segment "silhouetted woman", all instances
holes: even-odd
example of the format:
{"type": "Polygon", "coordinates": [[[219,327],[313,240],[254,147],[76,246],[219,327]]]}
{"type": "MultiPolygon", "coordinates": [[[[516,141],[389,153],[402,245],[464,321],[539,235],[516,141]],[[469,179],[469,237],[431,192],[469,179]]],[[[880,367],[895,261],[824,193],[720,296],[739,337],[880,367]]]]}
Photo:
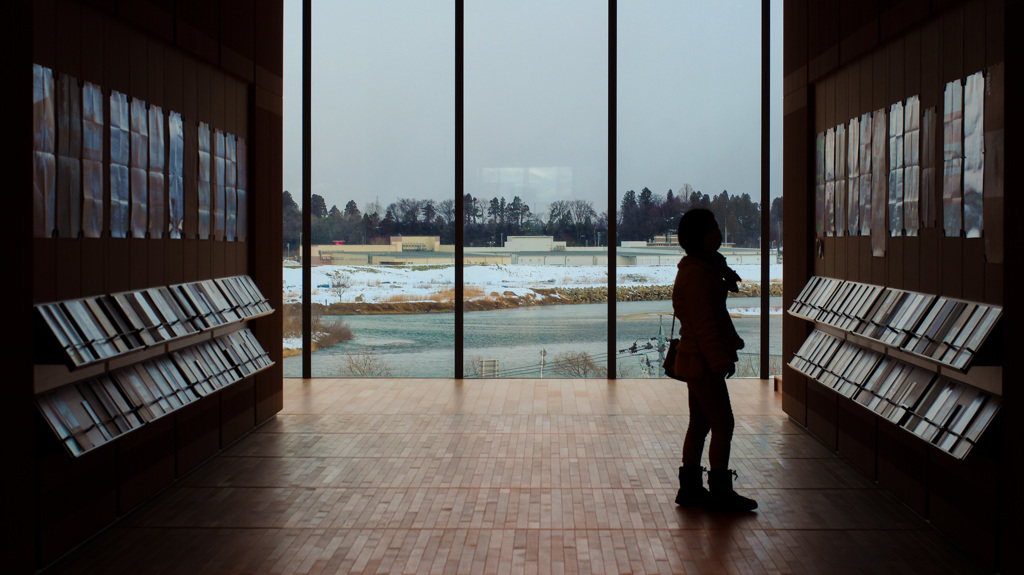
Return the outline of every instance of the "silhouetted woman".
{"type": "Polygon", "coordinates": [[[728,467],[731,440],[735,423],[725,379],[734,374],[738,350],[744,347],[744,342],[737,334],[726,308],[727,291],[738,291],[739,277],[718,251],[722,241],[721,232],[712,212],[704,209],[691,209],[682,216],[678,229],[679,243],[687,254],[679,263],[672,297],[674,313],[681,323],[675,367],[676,376],[687,382],[690,418],[683,445],[682,466],[679,470],[680,487],[676,499],[679,506],[702,506],[712,510],[743,513],[757,508],[756,501],[737,494],[732,488],[733,471],[728,467]],[[704,488],[701,460],[705,439],[710,434],[708,484],[710,492],[704,488]]]}

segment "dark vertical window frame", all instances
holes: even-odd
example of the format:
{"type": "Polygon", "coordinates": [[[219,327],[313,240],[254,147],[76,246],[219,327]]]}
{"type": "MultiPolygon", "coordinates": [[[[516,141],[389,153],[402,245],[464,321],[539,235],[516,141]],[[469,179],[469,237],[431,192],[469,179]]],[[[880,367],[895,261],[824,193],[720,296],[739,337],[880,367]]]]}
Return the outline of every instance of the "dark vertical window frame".
{"type": "Polygon", "coordinates": [[[760,379],[768,379],[770,370],[770,247],[770,207],[771,203],[770,192],[770,130],[771,126],[770,97],[770,0],[762,0],[761,7],[761,131],[760,159],[761,167],[761,291],[760,335],[760,379]]]}
{"type": "Polygon", "coordinates": [[[607,234],[608,240],[607,329],[607,377],[611,380],[616,379],[617,349],[617,325],[616,260],[617,206],[616,197],[617,155],[617,0],[608,0],[608,120],[607,137],[608,157],[607,161],[608,183],[608,227],[607,234]]]}
{"type": "Polygon", "coordinates": [[[302,377],[308,379],[312,377],[311,300],[311,163],[311,78],[312,56],[311,52],[312,0],[303,0],[303,70],[302,135],[303,156],[302,179],[303,190],[302,195],[302,275],[303,279],[302,298],[302,338],[303,342],[302,357],[302,377]]]}
{"type": "Polygon", "coordinates": [[[464,243],[465,224],[464,205],[464,50],[464,0],[456,0],[455,9],[455,166],[455,197],[456,227],[454,236],[455,248],[455,291],[454,346],[455,378],[464,379],[464,243]]]}

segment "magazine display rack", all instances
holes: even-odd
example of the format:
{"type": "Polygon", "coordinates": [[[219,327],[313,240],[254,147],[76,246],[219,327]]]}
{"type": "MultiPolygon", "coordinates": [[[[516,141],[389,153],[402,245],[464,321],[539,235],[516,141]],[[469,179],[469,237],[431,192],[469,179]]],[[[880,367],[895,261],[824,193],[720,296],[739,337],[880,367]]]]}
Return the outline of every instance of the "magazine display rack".
{"type": "Polygon", "coordinates": [[[36,403],[44,418],[69,453],[76,457],[274,364],[244,322],[274,312],[249,276],[238,276],[35,306],[41,323],[36,335],[42,341],[36,361],[36,403]],[[62,365],[48,364],[53,359],[62,365]]]}
{"type": "MultiPolygon", "coordinates": [[[[163,345],[217,328],[267,315],[273,311],[248,275],[224,278],[46,304],[36,305],[37,315],[47,328],[36,332],[51,335],[61,352],[59,358],[51,356],[36,363],[62,362],[73,370],[163,345]]],[[[42,350],[53,350],[55,346],[43,344],[42,350]]]]}
{"type": "Polygon", "coordinates": [[[816,327],[788,364],[793,368],[957,458],[964,459],[993,420],[1001,405],[997,382],[985,381],[998,378],[1002,370],[984,372],[984,368],[972,368],[972,364],[995,329],[1003,310],[997,306],[816,276],[811,278],[788,310],[790,314],[816,323],[816,327]]]}

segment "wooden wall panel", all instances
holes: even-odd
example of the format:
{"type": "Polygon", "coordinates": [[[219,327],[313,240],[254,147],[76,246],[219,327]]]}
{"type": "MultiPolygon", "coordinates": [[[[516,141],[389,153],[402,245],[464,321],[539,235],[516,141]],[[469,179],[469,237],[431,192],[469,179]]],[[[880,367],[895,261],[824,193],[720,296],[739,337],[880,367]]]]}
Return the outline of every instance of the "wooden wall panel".
{"type": "Polygon", "coordinates": [[[118,514],[124,514],[141,504],[172,483],[175,477],[174,444],[174,421],[172,417],[164,417],[149,423],[138,430],[128,434],[116,442],[118,478],[118,514]]]}
{"type": "Polygon", "coordinates": [[[963,259],[964,255],[963,250],[964,243],[962,238],[956,237],[941,237],[941,256],[940,263],[941,270],[940,283],[940,294],[956,298],[963,298],[963,259]]]}
{"type": "MultiPolygon", "coordinates": [[[[276,310],[282,310],[281,269],[278,263],[282,239],[281,201],[282,177],[280,158],[282,151],[282,118],[279,112],[269,110],[257,104],[254,108],[252,142],[249,148],[254,176],[250,192],[253,197],[253,220],[262,232],[252,237],[256,254],[278,254],[278,258],[258,256],[253,263],[252,273],[254,280],[276,310]]],[[[282,377],[281,312],[257,321],[252,330],[275,363],[273,367],[257,375],[255,383],[256,402],[255,417],[257,423],[265,420],[283,408],[282,377]]],[[[271,106],[279,105],[280,100],[264,91],[264,98],[257,96],[256,101],[269,101],[271,106]]]]}
{"type": "Polygon", "coordinates": [[[1004,305],[1004,280],[1003,276],[1004,272],[1003,264],[994,264],[986,263],[984,267],[985,269],[985,294],[984,301],[999,305],[1004,305]]]}
{"type": "MultiPolygon", "coordinates": [[[[39,483],[36,453],[37,434],[33,432],[38,415],[34,404],[33,365],[23,361],[5,361],[4,417],[0,419],[0,436],[17,439],[4,447],[5,469],[18,471],[1,474],[0,487],[6,495],[0,502],[0,517],[4,518],[0,531],[3,541],[3,568],[11,573],[33,573],[35,564],[37,522],[34,493],[39,483]]],[[[32,100],[34,35],[33,4],[13,1],[4,7],[3,32],[0,36],[0,61],[10,86],[0,96],[4,110],[27,109],[32,100]]],[[[0,241],[6,246],[19,246],[8,254],[9,272],[22,279],[4,286],[5,319],[15,326],[30,326],[34,320],[35,247],[39,242],[33,239],[32,217],[13,217],[0,228],[0,241]]],[[[31,190],[33,181],[31,147],[18,146],[6,149],[5,182],[12,190],[31,190]]],[[[31,114],[10,114],[5,125],[6,136],[16,142],[32,142],[33,122],[31,114]]],[[[5,342],[5,356],[12,358],[31,357],[34,351],[33,337],[15,337],[5,342]]],[[[33,212],[33,199],[30,193],[13,193],[8,195],[5,206],[14,214],[27,215],[33,212]]]]}
{"type": "Polygon", "coordinates": [[[964,74],[968,75],[984,69],[987,61],[985,52],[986,48],[986,0],[970,0],[963,5],[963,58],[964,74]]]}
{"type": "Polygon", "coordinates": [[[208,401],[196,402],[176,411],[173,417],[175,423],[175,439],[177,443],[176,458],[176,472],[178,477],[183,476],[217,452],[220,446],[220,393],[207,397],[208,401]]]}
{"type": "Polygon", "coordinates": [[[148,72],[149,60],[148,52],[150,41],[141,32],[133,31],[130,34],[129,61],[130,59],[129,79],[130,85],[128,94],[131,99],[141,98],[149,103],[149,76],[148,72]]]}
{"type": "Polygon", "coordinates": [[[877,478],[876,451],[877,432],[876,427],[877,417],[870,411],[855,403],[843,400],[837,400],[836,447],[840,454],[872,479],[877,478]]]}
{"type": "Polygon", "coordinates": [[[107,257],[105,249],[108,240],[101,238],[84,238],[80,240],[81,248],[81,261],[82,277],[81,292],[83,296],[104,294],[108,293],[107,286],[108,269],[107,264],[107,257]]]}
{"type": "Polygon", "coordinates": [[[885,420],[879,419],[877,423],[877,479],[880,485],[891,492],[912,509],[924,517],[928,517],[928,445],[906,431],[885,420]]]}
{"type": "Polygon", "coordinates": [[[904,289],[912,291],[921,291],[920,284],[920,237],[916,236],[909,236],[902,239],[903,251],[903,265],[902,270],[904,282],[904,289]]]}
{"type": "Polygon", "coordinates": [[[107,241],[107,268],[109,272],[107,279],[107,286],[110,293],[122,292],[131,289],[130,270],[131,272],[129,240],[121,238],[112,238],[107,241]]]}
{"type": "MultiPolygon", "coordinates": [[[[812,91],[805,85],[787,93],[784,103],[785,113],[783,120],[784,146],[784,197],[786,217],[789,224],[783,228],[783,241],[788,255],[783,270],[784,285],[799,287],[785,291],[786,308],[812,274],[815,260],[813,252],[814,208],[810,184],[813,180],[814,160],[812,91]]],[[[806,378],[787,366],[785,371],[782,400],[783,410],[800,424],[806,424],[806,378]]],[[[783,357],[792,357],[809,333],[808,323],[786,314],[783,318],[783,357]]],[[[800,38],[789,38],[787,33],[787,45],[801,43],[800,38]]]]}
{"type": "Polygon", "coordinates": [[[182,2],[177,4],[175,28],[175,43],[182,49],[204,62],[214,65],[218,63],[219,48],[218,44],[219,2],[182,2]]]}
{"type": "Polygon", "coordinates": [[[876,4],[854,0],[841,0],[840,7],[839,31],[841,40],[840,57],[843,64],[857,60],[878,46],[879,39],[878,32],[878,8],[876,4]]]}
{"type": "Polygon", "coordinates": [[[254,78],[255,22],[255,6],[251,0],[221,0],[221,14],[231,14],[230,19],[220,18],[221,53],[221,65],[223,69],[247,82],[252,82],[254,78]]]}
{"type": "Polygon", "coordinates": [[[221,426],[220,435],[220,448],[226,447],[255,427],[255,380],[251,377],[225,388],[221,393],[220,411],[219,418],[221,426]]]}
{"type": "MultiPolygon", "coordinates": [[[[1014,23],[1013,19],[1007,16],[1006,0],[990,0],[985,3],[985,48],[986,65],[998,64],[1005,60],[1006,33],[1007,23],[1014,23]]],[[[1012,29],[1016,31],[1016,26],[1012,29]]]]}
{"type": "Polygon", "coordinates": [[[71,75],[78,79],[82,79],[82,62],[81,7],[77,2],[70,2],[66,0],[60,0],[57,5],[56,18],[52,24],[56,30],[56,70],[62,73],[71,75]]]}
{"type": "Polygon", "coordinates": [[[148,239],[144,241],[149,255],[146,263],[147,277],[146,282],[147,286],[168,285],[167,276],[167,247],[171,240],[167,239],[148,239]]]}
{"type": "Polygon", "coordinates": [[[113,445],[103,446],[76,459],[70,458],[42,422],[37,419],[37,448],[36,463],[39,475],[39,484],[36,492],[37,516],[38,557],[42,565],[51,563],[115,519],[117,508],[116,451],[113,445]]]}
{"type": "Polygon", "coordinates": [[[985,259],[984,238],[963,239],[962,296],[962,298],[974,301],[985,301],[985,259]]]}
{"type": "Polygon", "coordinates": [[[224,241],[217,240],[208,242],[205,248],[211,253],[209,275],[203,277],[219,277],[225,275],[225,261],[226,247],[224,241]]]}
{"type": "Polygon", "coordinates": [[[999,469],[992,457],[991,449],[986,452],[985,446],[980,445],[971,452],[969,462],[956,460],[944,453],[932,448],[929,454],[929,520],[939,529],[951,537],[958,545],[989,568],[994,569],[997,563],[996,550],[1000,508],[997,490],[992,488],[998,483],[999,469]]]}
{"type": "Polygon", "coordinates": [[[806,425],[809,430],[833,450],[837,449],[837,402],[838,394],[832,390],[816,382],[810,381],[807,387],[807,421],[806,425]]]}
{"type": "MultiPolygon", "coordinates": [[[[184,115],[185,139],[186,239],[152,238],[31,239],[22,266],[31,279],[24,291],[25,302],[53,301],[182,282],[224,275],[255,274],[249,263],[264,261],[260,284],[276,309],[281,309],[280,269],[266,253],[279,254],[280,237],[281,135],[280,119],[283,61],[283,2],[230,0],[201,3],[149,0],[118,2],[111,0],[41,0],[15,3],[5,8],[5,16],[22,16],[20,30],[31,30],[28,44],[24,35],[13,35],[3,55],[15,64],[12,69],[31,71],[30,60],[101,86],[106,97],[114,90],[164,109],[165,120],[172,109],[184,115]],[[260,148],[267,164],[262,181],[250,176],[249,210],[251,238],[267,238],[258,255],[254,244],[196,239],[196,121],[247,138],[250,150],[260,148]],[[267,129],[252,139],[250,102],[257,59],[263,86],[274,93],[267,129]]],[[[28,420],[35,433],[22,443],[25,462],[12,449],[7,461],[34,472],[25,476],[26,487],[15,486],[11,493],[34,493],[22,510],[5,504],[3,516],[15,519],[28,540],[21,569],[17,560],[5,561],[20,573],[42,568],[149,497],[220,449],[223,435],[230,442],[282,408],[279,314],[252,323],[277,365],[256,381],[250,378],[221,395],[199,401],[78,459],[69,459],[48,429],[41,425],[33,403],[31,364],[11,371],[25,384],[9,395],[10,405],[20,405],[15,421],[28,420]]],[[[9,108],[15,109],[31,99],[31,79],[24,80],[25,90],[9,108]]],[[[105,169],[104,228],[109,226],[109,171],[105,169]]],[[[31,218],[20,219],[26,224],[17,228],[20,242],[31,235],[31,218]]],[[[31,169],[9,177],[17,185],[23,178],[31,186],[31,169]]],[[[17,310],[31,322],[32,307],[28,302],[17,310]]],[[[109,130],[104,130],[104,154],[109,160],[109,130]]],[[[31,210],[31,197],[25,194],[23,212],[31,210]]],[[[21,122],[30,139],[31,117],[21,122]]],[[[109,126],[109,102],[103,115],[109,126]]],[[[16,356],[32,355],[13,348],[16,356]]]]}
{"type": "MultiPolygon", "coordinates": [[[[81,79],[95,83],[104,88],[104,94],[107,94],[106,84],[104,80],[105,48],[104,20],[101,15],[90,9],[82,9],[81,14],[81,79]]],[[[109,118],[104,115],[105,120],[109,118]]]]}
{"type": "Polygon", "coordinates": [[[57,299],[62,300],[76,298],[82,296],[82,249],[81,244],[77,239],[57,238],[50,241],[55,244],[56,284],[55,294],[57,299]]]}
{"type": "Polygon", "coordinates": [[[904,238],[900,237],[889,237],[887,243],[887,251],[885,259],[884,257],[886,268],[886,285],[898,289],[907,289],[904,274],[905,259],[904,248],[904,238]]]}
{"type": "Polygon", "coordinates": [[[857,254],[859,260],[858,265],[858,281],[866,283],[873,283],[872,272],[873,258],[871,254],[870,236],[860,236],[856,237],[858,245],[857,254]]]}
{"type": "Polygon", "coordinates": [[[129,2],[117,2],[118,14],[135,28],[157,38],[164,43],[174,42],[174,0],[133,0],[129,2]]]}
{"type": "Polygon", "coordinates": [[[120,241],[126,242],[128,246],[129,289],[135,290],[147,287],[149,275],[148,270],[149,255],[148,240],[141,238],[129,238],[120,241]]]}
{"type": "Polygon", "coordinates": [[[928,0],[897,0],[890,2],[885,2],[881,11],[880,28],[881,41],[885,42],[895,38],[899,38],[913,28],[929,16],[930,6],[928,0]]]}
{"type": "Polygon", "coordinates": [[[284,20],[284,12],[283,3],[279,0],[255,0],[254,5],[254,26],[256,42],[254,48],[256,75],[256,84],[278,95],[282,95],[283,61],[283,34],[284,28],[281,24],[284,20]]]}
{"type": "Polygon", "coordinates": [[[182,245],[184,265],[183,270],[183,280],[186,282],[196,281],[200,279],[199,252],[200,240],[194,239],[183,239],[182,245]]]}
{"type": "Polygon", "coordinates": [[[846,249],[845,258],[847,269],[845,278],[852,281],[861,281],[860,268],[860,255],[859,250],[860,240],[859,236],[848,236],[846,239],[846,249]]]}
{"type": "MultiPolygon", "coordinates": [[[[1003,463],[998,488],[1001,496],[1000,505],[1003,510],[1000,520],[1000,562],[1006,572],[1015,566],[1024,565],[1024,549],[1018,536],[1019,510],[1024,508],[1024,493],[1020,488],[1024,478],[1019,462],[1021,447],[1024,443],[1024,390],[1019,382],[1019,369],[1003,369],[1003,405],[999,419],[1000,453],[1003,463]]],[[[1004,265],[988,264],[994,275],[1001,275],[1001,298],[1004,302],[1003,325],[1016,328],[1003,330],[1002,351],[1004,359],[1014,357],[1024,348],[1024,330],[1015,327],[1024,324],[1024,307],[1019,297],[1013,297],[1019,284],[1017,271],[1024,269],[1024,252],[1019,249],[1006,249],[1004,265]]],[[[999,20],[999,24],[1005,28],[1005,51],[1007,55],[1004,95],[1004,102],[1019,102],[1024,94],[1024,75],[1020,61],[1008,55],[1024,53],[1024,35],[1020,34],[1018,23],[1024,20],[1024,6],[1019,2],[1007,2],[1005,20],[999,20]]],[[[1007,134],[1024,134],[1024,114],[1019,104],[1005,108],[1005,129],[1007,134]]],[[[1010,219],[1024,212],[1024,197],[1019,193],[1006,193],[1004,200],[1004,229],[1009,230],[1010,219]]],[[[1005,158],[1021,158],[1024,153],[1024,139],[1007,137],[1005,141],[1005,158]]],[[[1019,190],[1024,184],[1024,179],[1018,170],[1006,170],[1004,190],[1019,190]]],[[[995,289],[991,282],[986,281],[986,289],[995,289]]]]}
{"type": "Polygon", "coordinates": [[[952,8],[943,15],[941,25],[941,79],[942,83],[964,78],[965,74],[964,69],[963,49],[964,43],[963,35],[964,31],[963,9],[960,5],[952,8]]]}

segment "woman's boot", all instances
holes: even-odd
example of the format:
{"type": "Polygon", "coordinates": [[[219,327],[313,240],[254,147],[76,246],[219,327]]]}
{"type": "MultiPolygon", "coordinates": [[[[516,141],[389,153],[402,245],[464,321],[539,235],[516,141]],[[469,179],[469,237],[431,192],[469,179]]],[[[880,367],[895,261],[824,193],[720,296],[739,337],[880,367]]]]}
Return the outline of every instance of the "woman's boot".
{"type": "Polygon", "coordinates": [[[708,475],[708,481],[710,492],[707,508],[712,511],[731,513],[739,513],[750,512],[757,508],[757,502],[752,499],[742,496],[735,492],[732,487],[732,481],[736,474],[735,470],[725,469],[719,470],[709,470],[708,475]]]}
{"type": "Polygon", "coordinates": [[[709,493],[703,484],[703,476],[704,468],[699,466],[684,466],[679,468],[679,476],[680,486],[675,501],[677,505],[685,507],[695,507],[704,506],[708,503],[709,493]]]}

